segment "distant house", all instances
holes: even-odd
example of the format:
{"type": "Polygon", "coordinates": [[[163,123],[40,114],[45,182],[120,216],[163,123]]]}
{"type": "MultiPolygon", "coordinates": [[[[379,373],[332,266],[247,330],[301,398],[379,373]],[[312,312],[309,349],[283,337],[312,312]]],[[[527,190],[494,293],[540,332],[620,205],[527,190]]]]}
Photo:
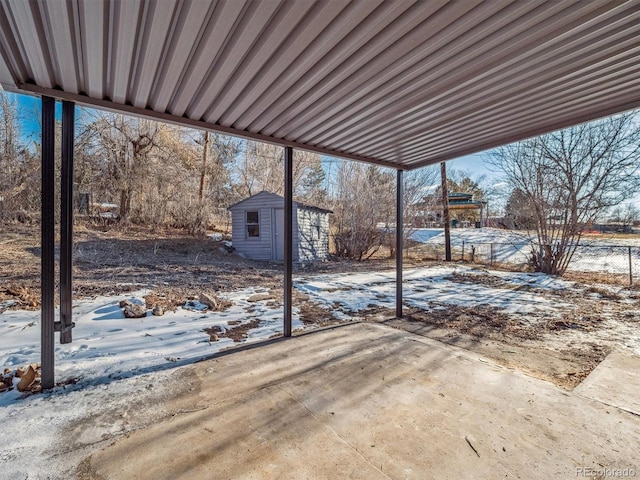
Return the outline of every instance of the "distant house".
{"type": "MultiPolygon", "coordinates": [[[[284,197],[269,192],[263,191],[228,207],[232,214],[232,243],[235,250],[247,258],[259,260],[284,260],[284,197]]],[[[329,252],[329,216],[332,212],[326,209],[294,201],[293,206],[293,262],[306,262],[327,259],[329,252]]]]}
{"type": "Polygon", "coordinates": [[[593,224],[591,230],[602,233],[625,233],[627,234],[634,233],[634,231],[631,224],[622,222],[608,222],[606,223],[599,223],[593,224]]]}
{"type": "MultiPolygon", "coordinates": [[[[424,197],[422,202],[413,204],[412,207],[415,213],[412,219],[412,224],[417,227],[428,227],[430,228],[443,226],[443,215],[442,196],[433,194],[424,197]]],[[[473,200],[473,193],[457,192],[449,192],[448,197],[448,205],[450,214],[459,211],[476,210],[480,215],[473,220],[477,228],[486,225],[486,218],[483,216],[488,202],[481,200],[473,200]]],[[[472,220],[464,219],[451,218],[451,225],[455,227],[469,227],[473,226],[472,220]]]]}

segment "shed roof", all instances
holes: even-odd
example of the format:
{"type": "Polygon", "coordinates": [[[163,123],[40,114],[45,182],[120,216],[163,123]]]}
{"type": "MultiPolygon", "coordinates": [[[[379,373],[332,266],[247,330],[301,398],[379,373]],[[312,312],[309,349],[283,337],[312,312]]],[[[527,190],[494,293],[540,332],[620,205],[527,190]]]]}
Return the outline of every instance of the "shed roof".
{"type": "MultiPolygon", "coordinates": [[[[284,197],[271,192],[266,191],[262,191],[258,193],[240,201],[228,207],[228,210],[233,210],[241,208],[246,205],[247,201],[253,200],[257,198],[266,201],[275,201],[284,203],[284,197]]],[[[334,212],[328,209],[294,200],[294,204],[299,208],[309,210],[317,211],[323,213],[331,214],[334,212]]]]}
{"type": "Polygon", "coordinates": [[[48,1],[10,0],[0,2],[0,83],[5,89],[41,94],[236,135],[404,169],[412,169],[640,106],[640,0],[416,1],[221,0],[217,1],[181,0],[147,1],[88,0],[48,1]]]}

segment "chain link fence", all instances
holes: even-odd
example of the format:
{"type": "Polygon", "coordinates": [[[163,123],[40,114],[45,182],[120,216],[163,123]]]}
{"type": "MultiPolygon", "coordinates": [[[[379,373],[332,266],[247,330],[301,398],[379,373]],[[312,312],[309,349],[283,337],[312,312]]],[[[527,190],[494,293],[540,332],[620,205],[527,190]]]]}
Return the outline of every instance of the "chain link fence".
{"type": "MultiPolygon", "coordinates": [[[[629,285],[640,284],[640,246],[592,244],[579,244],[567,268],[567,273],[593,274],[614,282],[629,285]]],[[[452,244],[452,260],[505,268],[522,270],[530,266],[532,257],[533,247],[531,243],[474,243],[462,242],[452,244]]],[[[444,260],[445,256],[444,244],[430,244],[422,244],[421,253],[426,258],[438,260],[444,260]]]]}

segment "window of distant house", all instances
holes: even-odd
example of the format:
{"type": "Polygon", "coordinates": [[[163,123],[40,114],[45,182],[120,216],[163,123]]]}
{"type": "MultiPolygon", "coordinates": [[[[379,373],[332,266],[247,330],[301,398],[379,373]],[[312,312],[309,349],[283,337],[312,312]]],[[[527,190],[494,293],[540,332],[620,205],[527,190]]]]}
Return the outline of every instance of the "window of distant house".
{"type": "Polygon", "coordinates": [[[246,219],[247,237],[260,237],[259,216],[259,211],[246,211],[246,219]]]}

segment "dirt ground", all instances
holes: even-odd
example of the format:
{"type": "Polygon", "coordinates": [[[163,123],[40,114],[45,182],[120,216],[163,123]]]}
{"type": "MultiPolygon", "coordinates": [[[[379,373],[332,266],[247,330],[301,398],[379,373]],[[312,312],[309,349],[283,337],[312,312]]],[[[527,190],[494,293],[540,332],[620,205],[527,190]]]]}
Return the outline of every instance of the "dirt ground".
{"type": "MultiPolygon", "coordinates": [[[[279,263],[251,261],[227,252],[222,241],[207,237],[195,238],[176,230],[151,231],[137,227],[102,229],[76,226],[74,247],[74,299],[122,293],[143,288],[152,289],[147,300],[170,310],[199,295],[202,290],[225,292],[250,286],[268,288],[275,298],[281,298],[283,269],[279,263]]],[[[596,285],[588,286],[589,278],[579,278],[587,291],[600,292],[597,299],[563,292],[561,302],[575,302],[576,310],[565,318],[530,324],[489,306],[470,308],[449,305],[446,310],[429,311],[407,308],[405,319],[395,319],[392,309],[374,309],[357,315],[360,320],[379,322],[477,352],[503,365],[552,382],[569,389],[579,384],[615,346],[616,339],[601,335],[590,335],[588,341],[560,340],[564,331],[597,332],[606,330],[603,315],[617,315],[632,327],[638,325],[637,317],[627,313],[630,308],[640,308],[640,295],[622,298],[596,285]]],[[[39,227],[14,224],[0,226],[0,314],[7,309],[39,309],[40,262],[39,227]]],[[[310,266],[297,267],[295,275],[388,270],[394,268],[394,260],[377,258],[363,262],[333,260],[310,266]]],[[[309,301],[305,294],[294,290],[294,303],[304,324],[323,326],[338,322],[328,311],[309,301]]],[[[493,276],[457,278],[461,284],[470,281],[497,282],[493,276]]],[[[406,267],[430,264],[410,258],[405,263],[406,267]]],[[[244,338],[246,331],[240,330],[234,333],[240,341],[244,338]]]]}

